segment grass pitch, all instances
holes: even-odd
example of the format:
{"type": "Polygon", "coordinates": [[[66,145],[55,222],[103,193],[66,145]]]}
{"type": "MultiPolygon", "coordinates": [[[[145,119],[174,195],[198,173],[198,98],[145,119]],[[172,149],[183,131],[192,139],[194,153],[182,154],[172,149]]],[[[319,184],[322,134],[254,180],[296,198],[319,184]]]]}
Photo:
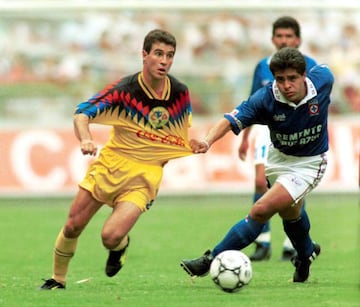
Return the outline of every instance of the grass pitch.
{"type": "MultiPolygon", "coordinates": [[[[121,272],[113,278],[105,277],[104,268],[107,253],[101,244],[100,233],[104,221],[111,211],[108,207],[102,208],[85,230],[79,241],[77,252],[70,265],[66,291],[38,291],[43,279],[51,276],[52,252],[55,239],[65,220],[71,200],[66,198],[58,199],[0,199],[0,210],[1,218],[0,229],[1,237],[0,306],[152,306],[161,307],[192,306],[196,307],[217,306],[360,306],[359,197],[355,194],[337,194],[331,195],[315,194],[308,197],[307,208],[311,222],[311,237],[322,245],[322,253],[312,266],[309,281],[303,284],[290,283],[294,269],[290,263],[280,261],[281,245],[284,238],[280,218],[276,216],[271,220],[273,256],[267,262],[253,263],[253,281],[238,293],[229,294],[217,289],[209,277],[192,279],[178,266],[181,258],[191,258],[199,256],[208,248],[212,248],[225,234],[230,226],[245,216],[251,206],[251,195],[221,195],[172,197],[160,196],[150,211],[143,215],[131,233],[132,238],[127,261],[121,272]]],[[[253,245],[243,250],[248,254],[252,253],[253,245]]]]}

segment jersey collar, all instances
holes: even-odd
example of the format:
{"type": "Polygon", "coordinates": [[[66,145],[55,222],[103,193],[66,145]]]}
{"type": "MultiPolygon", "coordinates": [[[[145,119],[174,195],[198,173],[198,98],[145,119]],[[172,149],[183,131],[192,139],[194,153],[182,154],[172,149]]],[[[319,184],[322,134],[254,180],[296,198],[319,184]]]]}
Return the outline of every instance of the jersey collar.
{"type": "Polygon", "coordinates": [[[292,107],[296,108],[302,105],[307,103],[307,101],[308,101],[316,96],[317,96],[317,91],[312,81],[307,77],[306,76],[305,81],[307,88],[307,95],[297,104],[286,99],[280,91],[276,83],[275,79],[272,86],[272,90],[276,100],[282,103],[287,104],[292,107]]]}
{"type": "Polygon", "coordinates": [[[142,72],[138,74],[138,82],[143,90],[150,99],[167,100],[169,100],[171,87],[170,84],[170,80],[168,76],[165,77],[164,89],[163,90],[162,95],[160,98],[156,93],[146,82],[143,76],[143,72],[142,72]]]}

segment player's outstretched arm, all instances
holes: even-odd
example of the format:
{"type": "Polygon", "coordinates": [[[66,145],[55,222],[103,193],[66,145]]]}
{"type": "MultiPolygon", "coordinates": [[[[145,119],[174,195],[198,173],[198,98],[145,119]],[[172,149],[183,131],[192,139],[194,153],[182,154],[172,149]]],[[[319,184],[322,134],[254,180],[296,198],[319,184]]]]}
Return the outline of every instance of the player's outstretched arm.
{"type": "Polygon", "coordinates": [[[222,138],[227,132],[231,130],[231,126],[230,122],[226,119],[222,119],[212,128],[211,128],[208,134],[204,139],[200,141],[196,140],[191,140],[190,143],[193,153],[206,153],[209,149],[213,143],[222,138]]]}
{"type": "Polygon", "coordinates": [[[79,114],[74,115],[74,131],[76,136],[80,142],[80,146],[81,150],[84,155],[90,155],[95,156],[97,152],[97,146],[93,140],[89,127],[89,119],[87,115],[81,113],[79,114]]]}

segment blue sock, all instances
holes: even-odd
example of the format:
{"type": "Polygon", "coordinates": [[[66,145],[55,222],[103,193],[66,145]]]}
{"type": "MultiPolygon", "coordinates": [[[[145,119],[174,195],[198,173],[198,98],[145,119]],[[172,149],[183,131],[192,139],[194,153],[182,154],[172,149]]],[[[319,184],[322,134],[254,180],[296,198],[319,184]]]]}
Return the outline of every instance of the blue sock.
{"type": "MultiPolygon", "coordinates": [[[[265,223],[263,228],[261,232],[262,233],[266,233],[270,232],[270,221],[267,221],[269,222],[265,223]]],[[[253,198],[253,203],[254,203],[259,199],[262,197],[263,193],[254,193],[253,198]]],[[[256,241],[259,243],[263,246],[269,248],[270,246],[270,242],[268,241],[256,241]]]]}
{"type": "Polygon", "coordinates": [[[307,214],[303,206],[301,212],[300,217],[294,220],[283,220],[283,226],[286,233],[293,245],[297,252],[300,259],[304,259],[309,257],[313,251],[313,244],[309,234],[310,226],[310,222],[307,214]]]}
{"type": "Polygon", "coordinates": [[[260,233],[264,225],[263,223],[258,222],[254,220],[248,215],[246,218],[240,221],[232,227],[221,242],[213,249],[212,254],[214,257],[223,251],[228,250],[240,250],[252,243],[260,233]]]}

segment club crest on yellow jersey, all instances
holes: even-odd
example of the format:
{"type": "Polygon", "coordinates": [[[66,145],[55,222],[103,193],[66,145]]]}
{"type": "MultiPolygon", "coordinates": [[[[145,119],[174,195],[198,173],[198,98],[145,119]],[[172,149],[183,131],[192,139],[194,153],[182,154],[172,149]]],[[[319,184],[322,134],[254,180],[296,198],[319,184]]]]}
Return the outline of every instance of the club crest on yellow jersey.
{"type": "Polygon", "coordinates": [[[152,109],[149,114],[149,121],[152,127],[156,129],[162,129],[169,121],[169,113],[166,108],[159,106],[152,109]]]}

